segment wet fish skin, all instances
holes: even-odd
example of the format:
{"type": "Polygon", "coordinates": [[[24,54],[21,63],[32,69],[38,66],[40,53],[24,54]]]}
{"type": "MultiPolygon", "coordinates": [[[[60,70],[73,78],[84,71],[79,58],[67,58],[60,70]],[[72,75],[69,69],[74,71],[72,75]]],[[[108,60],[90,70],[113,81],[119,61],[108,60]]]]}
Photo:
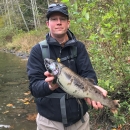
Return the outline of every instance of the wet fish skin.
{"type": "Polygon", "coordinates": [[[107,95],[105,98],[100,90],[96,88],[90,80],[91,79],[84,78],[78,75],[67,67],[61,63],[55,61],[51,59],[45,58],[44,61],[45,66],[48,71],[57,78],[57,82],[62,89],[67,93],[77,98],[86,98],[86,97],[90,98],[95,101],[99,102],[104,105],[110,108],[113,112],[117,112],[117,108],[119,107],[118,100],[114,100],[110,99],[107,95]]]}

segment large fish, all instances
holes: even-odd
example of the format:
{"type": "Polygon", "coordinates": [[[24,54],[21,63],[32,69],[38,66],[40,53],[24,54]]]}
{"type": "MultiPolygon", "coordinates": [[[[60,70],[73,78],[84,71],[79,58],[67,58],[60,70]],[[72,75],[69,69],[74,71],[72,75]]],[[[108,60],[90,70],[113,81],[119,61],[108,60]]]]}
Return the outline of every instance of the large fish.
{"type": "Polygon", "coordinates": [[[117,108],[119,107],[118,100],[113,100],[107,97],[103,96],[102,92],[96,88],[90,80],[86,78],[84,78],[78,75],[67,67],[61,63],[58,62],[51,59],[45,58],[44,61],[45,66],[48,71],[55,77],[56,83],[58,83],[61,88],[67,93],[71,95],[76,98],[85,98],[87,97],[95,101],[97,101],[106,106],[110,108],[112,112],[117,112],[117,108]]]}

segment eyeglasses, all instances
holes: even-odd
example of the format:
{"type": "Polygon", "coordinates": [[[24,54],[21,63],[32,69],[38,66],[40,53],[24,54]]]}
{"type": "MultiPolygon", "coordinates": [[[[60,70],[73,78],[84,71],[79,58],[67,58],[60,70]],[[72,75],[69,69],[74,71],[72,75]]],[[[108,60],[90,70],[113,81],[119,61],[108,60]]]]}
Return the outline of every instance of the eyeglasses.
{"type": "Polygon", "coordinates": [[[63,4],[51,4],[51,6],[50,4],[48,8],[52,8],[58,6],[67,8],[67,6],[63,4]]]}
{"type": "Polygon", "coordinates": [[[61,17],[59,18],[55,17],[51,17],[49,20],[53,22],[58,22],[60,19],[60,22],[64,22],[68,20],[68,18],[66,17],[61,17]]]}

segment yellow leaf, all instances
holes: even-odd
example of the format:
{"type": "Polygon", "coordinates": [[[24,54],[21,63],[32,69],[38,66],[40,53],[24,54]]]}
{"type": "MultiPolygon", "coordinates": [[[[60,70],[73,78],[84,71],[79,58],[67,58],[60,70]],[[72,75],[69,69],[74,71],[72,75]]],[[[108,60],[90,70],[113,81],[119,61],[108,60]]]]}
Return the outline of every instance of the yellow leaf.
{"type": "Polygon", "coordinates": [[[23,102],[26,102],[30,100],[27,98],[22,99],[25,101],[23,102]]]}
{"type": "Polygon", "coordinates": [[[30,91],[29,91],[25,93],[23,94],[25,95],[29,95],[30,93],[30,91]]]}
{"type": "Polygon", "coordinates": [[[13,104],[8,104],[5,106],[12,107],[13,107],[13,104]]]}
{"type": "Polygon", "coordinates": [[[28,102],[23,103],[27,105],[31,103],[28,102]]]}
{"type": "Polygon", "coordinates": [[[121,130],[122,129],[122,125],[120,125],[122,124],[118,125],[118,129],[116,130],[121,130]]]}
{"type": "Polygon", "coordinates": [[[37,113],[32,113],[34,114],[28,114],[26,119],[31,121],[35,121],[37,116],[37,113]]]}
{"type": "Polygon", "coordinates": [[[4,111],[6,112],[1,112],[4,114],[8,113],[10,111],[4,111]]]}
{"type": "Polygon", "coordinates": [[[23,98],[25,99],[18,99],[19,101],[26,102],[30,100],[27,98],[23,98]]]}

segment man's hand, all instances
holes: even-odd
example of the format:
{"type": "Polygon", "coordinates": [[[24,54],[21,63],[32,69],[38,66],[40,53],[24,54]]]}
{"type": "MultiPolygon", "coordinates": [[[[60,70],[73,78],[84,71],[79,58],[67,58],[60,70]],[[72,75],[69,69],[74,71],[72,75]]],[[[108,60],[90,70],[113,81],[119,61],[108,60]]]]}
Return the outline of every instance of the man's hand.
{"type": "Polygon", "coordinates": [[[49,87],[52,91],[58,88],[60,86],[57,84],[53,84],[52,81],[54,80],[54,76],[52,75],[47,71],[43,74],[47,77],[45,80],[47,83],[48,81],[49,87]]]}
{"type": "MultiPolygon", "coordinates": [[[[88,104],[92,106],[96,109],[99,110],[97,109],[102,109],[103,107],[103,105],[99,102],[94,101],[89,98],[84,98],[84,99],[88,104]]],[[[107,91],[100,87],[95,85],[96,88],[100,90],[103,94],[105,97],[107,95],[107,91]]]]}

